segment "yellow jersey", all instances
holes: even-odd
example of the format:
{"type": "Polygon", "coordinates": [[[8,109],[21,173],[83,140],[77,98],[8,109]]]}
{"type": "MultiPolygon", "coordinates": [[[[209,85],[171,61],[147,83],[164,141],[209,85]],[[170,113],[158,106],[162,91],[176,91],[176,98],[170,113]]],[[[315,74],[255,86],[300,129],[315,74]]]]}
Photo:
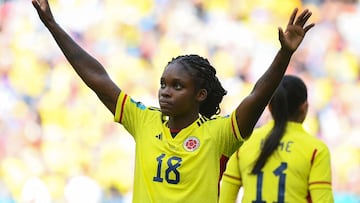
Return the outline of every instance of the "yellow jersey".
{"type": "Polygon", "coordinates": [[[114,121],[121,123],[124,127],[134,138],[136,145],[136,153],[133,195],[133,203],[146,203],[150,202],[163,203],[183,202],[190,203],[214,203],[218,201],[219,187],[219,183],[221,171],[221,166],[220,161],[234,153],[243,142],[236,123],[235,113],[229,116],[220,116],[213,119],[208,119],[201,116],[189,126],[183,129],[173,138],[167,125],[167,120],[158,108],[148,107],[141,103],[133,100],[126,94],[121,92],[118,99],[114,121]]]}
{"type": "Polygon", "coordinates": [[[325,202],[333,202],[331,179],[332,179],[331,172],[330,153],[327,146],[322,141],[306,132],[300,123],[288,122],[287,127],[278,147],[269,158],[259,174],[255,175],[250,173],[260,152],[262,144],[273,126],[273,120],[267,124],[255,130],[251,136],[228,161],[226,170],[223,177],[220,195],[220,203],[235,202],[239,188],[243,186],[243,191],[242,202],[251,203],[286,203],[325,202]]]}

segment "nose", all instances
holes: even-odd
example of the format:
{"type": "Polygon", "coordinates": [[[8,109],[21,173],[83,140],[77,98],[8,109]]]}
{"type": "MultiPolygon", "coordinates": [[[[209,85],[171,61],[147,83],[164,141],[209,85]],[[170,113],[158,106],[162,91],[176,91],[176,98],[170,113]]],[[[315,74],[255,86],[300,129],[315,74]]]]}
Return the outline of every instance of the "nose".
{"type": "Polygon", "coordinates": [[[171,96],[171,91],[169,87],[163,87],[159,89],[159,96],[163,97],[167,97],[166,98],[171,96]]]}

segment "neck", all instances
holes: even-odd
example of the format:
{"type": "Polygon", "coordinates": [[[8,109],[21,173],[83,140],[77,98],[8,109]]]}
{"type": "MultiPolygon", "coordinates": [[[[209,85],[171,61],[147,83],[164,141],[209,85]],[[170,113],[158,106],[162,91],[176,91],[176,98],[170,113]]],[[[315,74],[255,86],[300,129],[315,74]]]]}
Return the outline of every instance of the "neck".
{"type": "Polygon", "coordinates": [[[199,118],[199,115],[197,114],[195,115],[194,115],[186,117],[181,117],[177,116],[175,117],[169,117],[168,126],[171,130],[172,129],[180,130],[189,126],[190,125],[199,118]]]}

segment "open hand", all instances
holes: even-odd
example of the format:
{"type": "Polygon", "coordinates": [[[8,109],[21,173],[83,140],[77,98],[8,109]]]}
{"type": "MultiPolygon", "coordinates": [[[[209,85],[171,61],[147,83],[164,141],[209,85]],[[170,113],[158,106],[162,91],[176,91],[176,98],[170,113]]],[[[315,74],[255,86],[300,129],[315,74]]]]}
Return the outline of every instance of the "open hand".
{"type": "Polygon", "coordinates": [[[287,26],[285,32],[279,26],[279,38],[282,48],[292,53],[296,50],[302,41],[305,35],[315,24],[314,23],[308,24],[306,27],[305,25],[308,20],[312,14],[308,9],[306,9],[295,19],[298,10],[299,9],[295,8],[291,15],[287,26]]]}

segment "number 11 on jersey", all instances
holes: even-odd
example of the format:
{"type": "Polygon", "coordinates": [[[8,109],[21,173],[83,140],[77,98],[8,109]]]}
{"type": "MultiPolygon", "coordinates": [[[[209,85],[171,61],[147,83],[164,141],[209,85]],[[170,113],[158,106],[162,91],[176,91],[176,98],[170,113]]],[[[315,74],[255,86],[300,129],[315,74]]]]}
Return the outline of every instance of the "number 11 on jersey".
{"type": "MultiPolygon", "coordinates": [[[[286,173],[283,172],[287,169],[287,163],[283,162],[282,162],[279,167],[276,168],[273,172],[274,175],[278,177],[279,177],[278,185],[278,189],[277,202],[273,202],[276,203],[285,203],[284,199],[286,178],[286,173]]],[[[266,203],[266,201],[263,201],[262,198],[262,187],[264,175],[265,174],[261,171],[258,175],[257,173],[257,181],[256,196],[256,200],[252,201],[252,203],[266,203]]]]}

